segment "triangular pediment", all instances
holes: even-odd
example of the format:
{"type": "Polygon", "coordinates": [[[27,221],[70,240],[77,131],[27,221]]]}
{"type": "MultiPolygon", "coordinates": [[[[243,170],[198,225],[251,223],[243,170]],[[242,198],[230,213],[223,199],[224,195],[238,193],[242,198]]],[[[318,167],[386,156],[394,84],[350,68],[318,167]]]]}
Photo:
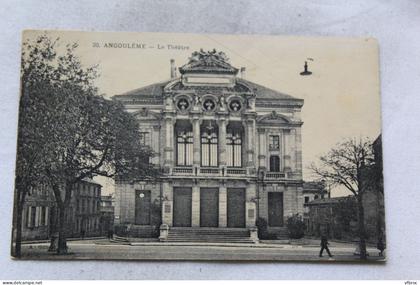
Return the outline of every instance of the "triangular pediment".
{"type": "Polygon", "coordinates": [[[153,120],[157,119],[161,119],[161,114],[157,112],[152,111],[145,107],[133,113],[132,114],[138,119],[143,120],[147,120],[151,119],[153,120]]]}
{"type": "Polygon", "coordinates": [[[275,111],[274,111],[269,114],[264,115],[260,116],[257,117],[257,122],[262,123],[290,123],[290,119],[285,116],[280,114],[275,111]]]}

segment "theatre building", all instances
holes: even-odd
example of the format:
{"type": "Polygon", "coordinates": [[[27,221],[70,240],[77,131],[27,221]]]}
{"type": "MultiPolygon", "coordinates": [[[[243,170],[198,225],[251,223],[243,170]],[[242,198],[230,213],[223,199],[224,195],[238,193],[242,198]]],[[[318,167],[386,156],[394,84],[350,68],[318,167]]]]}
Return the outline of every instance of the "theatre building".
{"type": "Polygon", "coordinates": [[[300,116],[303,100],[265,87],[245,79],[245,68],[236,69],[223,52],[201,50],[193,53],[185,65],[177,69],[174,60],[170,61],[170,79],[112,97],[124,104],[127,110],[136,116],[140,122],[142,143],[152,148],[157,155],[149,159],[151,163],[162,166],[164,174],[160,182],[144,181],[136,182],[120,179],[116,181],[115,225],[124,226],[127,235],[142,236],[157,233],[162,240],[188,240],[189,234],[195,231],[195,235],[228,235],[234,233],[255,240],[255,228],[257,217],[267,220],[269,232],[284,231],[287,217],[294,214],[303,214],[301,136],[302,121],[300,116]]]}

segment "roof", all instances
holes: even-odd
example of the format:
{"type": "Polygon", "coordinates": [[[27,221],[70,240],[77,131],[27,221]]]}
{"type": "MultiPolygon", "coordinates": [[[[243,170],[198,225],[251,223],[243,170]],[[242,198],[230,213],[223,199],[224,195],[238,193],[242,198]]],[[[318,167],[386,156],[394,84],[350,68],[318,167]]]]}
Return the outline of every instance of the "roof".
{"type": "Polygon", "coordinates": [[[337,197],[321,199],[315,199],[305,204],[309,206],[322,205],[330,205],[335,204],[348,200],[355,199],[355,197],[350,195],[351,196],[337,197]]]}
{"type": "MultiPolygon", "coordinates": [[[[215,93],[219,94],[224,91],[229,92],[247,93],[248,92],[255,93],[257,100],[261,102],[273,100],[288,100],[296,102],[300,105],[303,104],[303,99],[299,99],[287,94],[274,90],[253,82],[237,77],[235,77],[236,83],[234,86],[185,86],[179,78],[164,81],[149,85],[118,95],[113,98],[128,99],[139,99],[140,96],[143,99],[154,99],[163,100],[164,87],[172,82],[176,83],[169,87],[172,90],[179,91],[186,90],[196,92],[197,94],[210,93],[215,93]]],[[[200,51],[195,51],[189,59],[188,63],[179,68],[180,72],[183,76],[188,76],[189,73],[222,74],[230,74],[234,76],[238,73],[238,69],[234,67],[230,64],[229,60],[224,52],[214,50],[206,52],[201,49],[200,51]]]]}
{"type": "Polygon", "coordinates": [[[101,187],[102,187],[102,185],[90,178],[86,177],[87,178],[83,178],[82,181],[83,182],[91,184],[95,184],[101,187]]]}
{"type": "Polygon", "coordinates": [[[169,80],[168,80],[152,84],[132,90],[122,94],[116,95],[114,96],[119,97],[123,97],[127,99],[135,99],[139,97],[148,98],[162,99],[163,97],[163,90],[166,85],[170,83],[173,79],[169,80]]]}
{"type": "Polygon", "coordinates": [[[256,95],[257,99],[278,99],[297,100],[303,100],[284,93],[274,90],[256,83],[243,79],[237,78],[237,82],[246,84],[256,95]]]}
{"type": "MultiPolygon", "coordinates": [[[[250,89],[249,91],[255,93],[257,99],[264,100],[284,100],[303,101],[303,100],[292,96],[269,88],[253,82],[243,79],[237,78],[236,81],[237,83],[235,87],[231,88],[226,87],[208,86],[204,87],[198,86],[185,86],[180,82],[172,86],[178,90],[190,90],[203,91],[207,93],[211,93],[213,91],[218,93],[222,90],[218,89],[228,89],[225,91],[232,91],[241,92],[245,91],[242,85],[244,85],[250,89]]],[[[139,97],[146,99],[163,99],[164,89],[165,86],[175,79],[160,82],[135,89],[122,94],[115,95],[116,98],[133,99],[139,99],[139,97]]]]}
{"type": "Polygon", "coordinates": [[[322,192],[326,192],[325,187],[325,186],[322,182],[308,181],[303,183],[303,191],[306,192],[315,192],[319,193],[322,192]]]}

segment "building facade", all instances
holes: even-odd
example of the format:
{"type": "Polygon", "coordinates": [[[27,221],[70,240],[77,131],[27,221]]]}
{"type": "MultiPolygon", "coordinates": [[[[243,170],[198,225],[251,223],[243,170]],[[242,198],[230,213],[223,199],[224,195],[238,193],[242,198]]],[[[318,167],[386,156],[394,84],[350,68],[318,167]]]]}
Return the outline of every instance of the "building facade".
{"type": "Polygon", "coordinates": [[[54,197],[52,191],[48,187],[40,186],[36,188],[32,188],[26,196],[22,216],[22,240],[45,240],[49,238],[52,233],[51,231],[56,215],[56,210],[54,197]]]}
{"type": "Polygon", "coordinates": [[[310,236],[319,237],[324,234],[331,238],[351,241],[357,237],[357,203],[354,196],[347,196],[345,197],[338,197],[313,200],[306,204],[308,211],[306,218],[306,234],[310,236]]]}
{"type": "Polygon", "coordinates": [[[113,196],[114,195],[106,195],[101,197],[100,208],[101,217],[100,218],[100,227],[101,235],[108,235],[109,231],[113,231],[114,221],[114,204],[115,200],[113,196]]]}
{"type": "Polygon", "coordinates": [[[314,182],[310,181],[312,182],[304,182],[303,187],[304,210],[304,212],[305,216],[308,212],[309,213],[308,203],[314,200],[327,198],[328,194],[329,194],[325,188],[325,185],[321,182],[314,182]]]}
{"type": "MultiPolygon", "coordinates": [[[[101,185],[89,179],[85,180],[75,184],[70,203],[66,216],[66,231],[67,237],[77,237],[100,236],[100,209],[101,185]]],[[[54,232],[58,217],[57,208],[54,196],[51,189],[45,185],[32,189],[26,198],[23,212],[22,233],[22,240],[38,240],[49,239],[54,232]]]]}
{"type": "MultiPolygon", "coordinates": [[[[347,240],[352,240],[358,237],[358,212],[357,201],[354,196],[348,196],[346,197],[341,197],[322,199],[315,199],[305,203],[305,216],[307,227],[307,234],[316,236],[320,236],[321,233],[326,233],[332,238],[347,240]]],[[[362,169],[362,176],[365,189],[362,193],[362,200],[364,212],[364,223],[367,241],[375,243],[380,239],[384,242],[386,241],[385,228],[384,194],[383,181],[382,150],[381,135],[372,143],[372,148],[374,156],[374,163],[362,169]]]]}
{"type": "Polygon", "coordinates": [[[68,235],[72,237],[86,237],[99,236],[101,235],[100,228],[101,209],[100,205],[101,201],[101,185],[90,179],[86,179],[76,185],[73,194],[71,204],[69,208],[69,212],[67,224],[68,235]]]}
{"type": "Polygon", "coordinates": [[[127,110],[136,116],[140,122],[142,143],[151,147],[156,154],[150,162],[163,168],[164,174],[160,182],[136,182],[120,180],[116,181],[115,225],[124,225],[133,233],[140,233],[162,225],[172,228],[253,228],[258,217],[266,219],[270,231],[285,227],[286,216],[303,213],[301,134],[302,121],[300,116],[303,100],[265,87],[245,79],[245,68],[238,69],[232,66],[223,52],[201,50],[192,54],[187,63],[177,70],[172,59],[169,80],[141,88],[112,97],[124,104],[127,110]],[[179,69],[180,76],[176,75],[179,69]]]}

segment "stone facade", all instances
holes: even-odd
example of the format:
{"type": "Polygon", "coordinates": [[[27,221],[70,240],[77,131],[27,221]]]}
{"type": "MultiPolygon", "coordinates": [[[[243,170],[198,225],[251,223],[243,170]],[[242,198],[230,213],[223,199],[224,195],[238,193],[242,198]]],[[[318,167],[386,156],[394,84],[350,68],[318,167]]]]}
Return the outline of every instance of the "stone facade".
{"type": "MultiPolygon", "coordinates": [[[[76,184],[72,193],[72,197],[67,211],[66,220],[66,231],[67,237],[96,236],[100,236],[100,209],[101,185],[96,183],[89,179],[85,180],[76,184]]],[[[23,212],[22,231],[22,240],[36,240],[49,239],[53,233],[56,225],[58,216],[56,203],[52,191],[49,187],[43,187],[41,186],[31,190],[29,194],[26,198],[23,212]]]]}
{"type": "Polygon", "coordinates": [[[26,196],[22,216],[22,240],[39,240],[48,239],[51,234],[51,225],[53,224],[56,210],[54,196],[48,187],[41,186],[37,188],[32,188],[26,196]]]}
{"type": "MultiPolygon", "coordinates": [[[[305,216],[307,227],[307,233],[310,235],[319,236],[323,230],[333,238],[347,240],[351,240],[357,237],[358,208],[356,199],[353,195],[346,197],[340,197],[324,199],[315,199],[305,204],[308,210],[305,216]]],[[[375,243],[380,239],[384,242],[386,241],[385,228],[384,193],[383,183],[382,152],[381,135],[374,142],[372,146],[374,155],[374,163],[366,167],[362,171],[362,176],[365,189],[362,194],[362,200],[364,212],[364,221],[367,241],[375,243]]],[[[307,188],[305,184],[303,189],[307,188]]]]}
{"type": "Polygon", "coordinates": [[[305,217],[309,212],[308,203],[314,200],[327,198],[326,197],[328,196],[329,198],[329,194],[325,188],[325,184],[321,182],[316,182],[310,181],[312,182],[304,182],[303,187],[304,210],[305,217]]]}
{"type": "Polygon", "coordinates": [[[109,231],[113,231],[114,221],[114,208],[115,200],[113,196],[114,195],[107,195],[105,196],[101,196],[100,209],[101,216],[100,219],[100,231],[101,235],[108,235],[109,231]]]}
{"type": "Polygon", "coordinates": [[[161,182],[134,182],[121,179],[116,182],[115,223],[117,227],[123,225],[128,234],[146,235],[148,231],[153,231],[162,224],[170,228],[179,226],[194,227],[254,227],[257,217],[267,219],[270,228],[284,227],[286,217],[295,214],[303,214],[301,128],[302,123],[300,113],[304,101],[273,90],[244,79],[245,68],[238,69],[232,66],[224,53],[214,51],[206,52],[202,51],[193,53],[188,62],[179,69],[181,75],[177,78],[175,64],[171,59],[171,78],[166,81],[140,88],[112,98],[124,104],[127,110],[139,119],[141,131],[141,141],[157,154],[149,161],[165,170],[161,182]]]}

